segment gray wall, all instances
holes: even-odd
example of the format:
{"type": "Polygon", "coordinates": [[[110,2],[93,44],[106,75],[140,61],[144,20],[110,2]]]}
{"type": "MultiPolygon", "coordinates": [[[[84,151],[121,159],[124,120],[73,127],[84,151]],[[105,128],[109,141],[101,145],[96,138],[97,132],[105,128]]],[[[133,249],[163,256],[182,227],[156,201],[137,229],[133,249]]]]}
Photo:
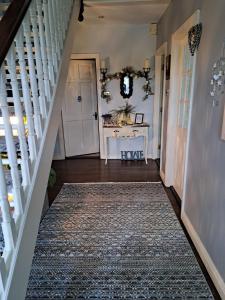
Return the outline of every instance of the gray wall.
{"type": "Polygon", "coordinates": [[[157,45],[159,46],[165,41],[171,41],[171,35],[188,17],[192,15],[198,7],[200,10],[200,14],[203,25],[203,33],[201,43],[197,57],[197,68],[193,104],[189,154],[186,203],[184,209],[210,256],[224,280],[225,280],[225,171],[225,142],[220,139],[222,122],[222,115],[224,107],[224,96],[220,98],[220,104],[216,107],[212,107],[212,100],[209,93],[210,85],[211,70],[214,63],[221,54],[222,44],[225,39],[225,0],[213,0],[173,0],[170,6],[160,20],[157,45]]]}

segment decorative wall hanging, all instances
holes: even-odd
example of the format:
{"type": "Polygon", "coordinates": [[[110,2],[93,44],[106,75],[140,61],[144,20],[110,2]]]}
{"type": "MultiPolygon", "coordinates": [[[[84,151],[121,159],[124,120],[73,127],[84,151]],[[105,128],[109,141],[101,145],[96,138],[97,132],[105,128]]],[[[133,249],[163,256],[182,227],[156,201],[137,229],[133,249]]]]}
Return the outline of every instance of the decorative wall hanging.
{"type": "Polygon", "coordinates": [[[188,33],[188,42],[191,55],[194,56],[195,52],[198,50],[200,43],[202,32],[202,23],[199,23],[192,27],[191,28],[188,33]]]}
{"type": "Polygon", "coordinates": [[[112,98],[111,95],[109,91],[107,91],[107,83],[115,79],[120,80],[120,93],[123,98],[129,98],[132,96],[133,90],[133,79],[141,78],[145,78],[146,80],[144,86],[143,84],[143,89],[145,93],[143,100],[147,100],[150,95],[153,95],[151,87],[151,78],[149,76],[150,71],[149,60],[146,59],[143,71],[137,71],[132,68],[134,67],[127,67],[123,68],[121,72],[117,72],[113,74],[107,74],[107,69],[104,61],[101,62],[101,67],[100,69],[102,76],[101,80],[100,78],[101,84],[101,97],[107,101],[105,102],[109,102],[112,98]]]}
{"type": "Polygon", "coordinates": [[[121,75],[120,82],[120,93],[123,98],[130,98],[132,96],[133,92],[133,77],[128,73],[123,73],[125,74],[121,75]]]}
{"type": "Polygon", "coordinates": [[[224,94],[225,80],[225,41],[222,50],[221,56],[214,64],[212,70],[212,72],[210,84],[211,85],[210,94],[213,98],[213,103],[214,105],[218,105],[218,100],[217,98],[222,94],[224,94]]]}

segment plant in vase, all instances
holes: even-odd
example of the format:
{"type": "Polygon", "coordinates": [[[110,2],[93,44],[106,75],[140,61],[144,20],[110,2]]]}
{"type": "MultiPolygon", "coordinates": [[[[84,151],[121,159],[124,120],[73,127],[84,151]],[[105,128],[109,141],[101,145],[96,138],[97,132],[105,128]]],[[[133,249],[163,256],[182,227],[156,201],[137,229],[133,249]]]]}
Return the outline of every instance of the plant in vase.
{"type": "Polygon", "coordinates": [[[133,106],[127,102],[126,103],[126,104],[118,109],[113,110],[112,113],[113,114],[116,119],[117,117],[117,123],[120,125],[132,125],[133,123],[131,119],[130,115],[135,112],[135,106],[133,106]]]}

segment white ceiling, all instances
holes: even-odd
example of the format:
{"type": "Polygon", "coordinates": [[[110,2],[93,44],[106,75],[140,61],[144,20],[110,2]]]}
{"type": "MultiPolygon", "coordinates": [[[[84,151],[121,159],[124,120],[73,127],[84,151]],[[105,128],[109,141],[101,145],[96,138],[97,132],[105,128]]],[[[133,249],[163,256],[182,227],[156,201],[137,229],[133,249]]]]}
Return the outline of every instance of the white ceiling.
{"type": "Polygon", "coordinates": [[[168,6],[171,0],[84,0],[85,6],[85,11],[84,15],[85,19],[85,22],[97,24],[115,23],[130,24],[142,24],[157,23],[161,16],[164,12],[168,6]],[[99,16],[104,16],[104,18],[99,18],[99,16]]]}

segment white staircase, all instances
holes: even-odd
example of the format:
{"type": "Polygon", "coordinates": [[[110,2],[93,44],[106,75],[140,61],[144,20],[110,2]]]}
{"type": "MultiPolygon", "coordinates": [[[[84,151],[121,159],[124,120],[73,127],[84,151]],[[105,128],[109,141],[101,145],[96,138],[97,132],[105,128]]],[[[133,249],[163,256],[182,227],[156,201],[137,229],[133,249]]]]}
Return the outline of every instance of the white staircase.
{"type": "MultiPolygon", "coordinates": [[[[79,12],[80,0],[32,0],[24,17],[21,25],[14,38],[0,69],[0,199],[2,238],[0,233],[0,242],[3,248],[0,260],[0,299],[10,299],[14,300],[24,299],[41,213],[45,195],[61,110],[63,98],[63,93],[73,38],[73,23],[79,12]]],[[[0,9],[5,5],[0,1],[0,9]]]]}

